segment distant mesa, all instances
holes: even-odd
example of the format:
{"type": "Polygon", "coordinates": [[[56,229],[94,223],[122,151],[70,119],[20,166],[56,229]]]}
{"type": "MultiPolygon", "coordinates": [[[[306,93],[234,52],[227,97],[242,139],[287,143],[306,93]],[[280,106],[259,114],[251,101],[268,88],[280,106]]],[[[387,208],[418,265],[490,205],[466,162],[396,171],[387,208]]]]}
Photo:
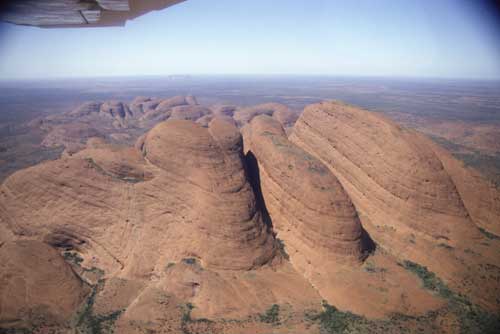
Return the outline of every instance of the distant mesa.
{"type": "Polygon", "coordinates": [[[128,21],[152,11],[160,10],[181,2],[185,0],[89,0],[85,1],[73,0],[64,0],[44,1],[30,0],[24,1],[12,0],[8,0],[0,6],[0,20],[20,25],[27,25],[48,28],[81,27],[91,27],[124,26],[128,21]]]}

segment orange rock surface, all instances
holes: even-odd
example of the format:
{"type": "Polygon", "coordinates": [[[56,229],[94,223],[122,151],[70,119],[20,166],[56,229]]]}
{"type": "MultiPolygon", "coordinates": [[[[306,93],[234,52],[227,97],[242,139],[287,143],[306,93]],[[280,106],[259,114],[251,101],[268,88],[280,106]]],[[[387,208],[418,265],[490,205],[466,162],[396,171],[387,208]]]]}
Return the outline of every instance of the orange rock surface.
{"type": "Polygon", "coordinates": [[[0,329],[38,328],[40,334],[51,329],[59,333],[85,332],[94,326],[111,326],[116,333],[323,333],[330,322],[327,303],[338,308],[335,314],[337,321],[357,318],[363,331],[372,330],[367,324],[378,324],[376,332],[383,332],[386,325],[404,323],[405,329],[417,331],[420,319],[426,319],[425,330],[454,331],[457,317],[449,305],[451,299],[436,292],[405,266],[408,260],[425,266],[455,293],[495,315],[500,307],[500,237],[500,192],[423,135],[399,126],[380,115],[338,102],[326,102],[309,106],[295,123],[296,113],[280,103],[241,108],[219,104],[205,109],[192,96],[163,99],[140,97],[128,104],[117,102],[89,103],[67,114],[54,116],[35,123],[53,132],[46,145],[75,142],[78,147],[57,159],[15,172],[0,187],[0,329]],[[92,124],[100,124],[98,137],[91,135],[92,124]],[[70,137],[65,130],[75,129],[70,137]]]}

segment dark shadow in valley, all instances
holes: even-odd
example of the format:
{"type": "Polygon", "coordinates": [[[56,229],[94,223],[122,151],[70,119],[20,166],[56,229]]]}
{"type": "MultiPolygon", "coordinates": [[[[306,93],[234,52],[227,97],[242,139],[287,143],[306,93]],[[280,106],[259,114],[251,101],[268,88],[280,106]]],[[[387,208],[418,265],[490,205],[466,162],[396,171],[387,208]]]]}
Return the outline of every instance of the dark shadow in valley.
{"type": "Polygon", "coordinates": [[[361,235],[361,239],[363,250],[363,258],[365,258],[372,254],[374,254],[376,250],[377,246],[375,242],[370,236],[366,230],[362,227],[361,235]]]}
{"type": "Polygon", "coordinates": [[[249,150],[245,157],[245,168],[248,176],[256,198],[257,208],[261,211],[263,220],[268,229],[272,231],[273,227],[272,220],[270,216],[267,208],[265,202],[262,192],[261,185],[260,174],[258,162],[254,154],[249,150]]]}

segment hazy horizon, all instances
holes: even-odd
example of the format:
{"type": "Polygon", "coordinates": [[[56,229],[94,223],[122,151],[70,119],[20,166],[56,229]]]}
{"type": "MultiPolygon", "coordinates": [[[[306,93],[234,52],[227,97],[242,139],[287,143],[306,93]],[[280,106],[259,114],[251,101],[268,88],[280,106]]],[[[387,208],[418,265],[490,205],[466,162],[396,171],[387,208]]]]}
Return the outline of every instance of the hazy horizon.
{"type": "Polygon", "coordinates": [[[447,77],[425,76],[412,76],[396,75],[392,76],[374,75],[370,76],[362,75],[313,74],[296,74],[292,73],[288,74],[266,74],[262,73],[248,74],[243,74],[235,73],[229,74],[217,73],[203,74],[189,73],[183,74],[122,74],[110,75],[66,76],[38,77],[0,77],[0,82],[4,83],[13,82],[42,82],[52,81],[54,82],[61,81],[98,80],[145,80],[166,79],[174,81],[185,80],[208,79],[299,79],[303,78],[314,79],[345,80],[389,81],[424,82],[448,83],[453,82],[479,82],[500,83],[500,77],[447,77]]]}
{"type": "Polygon", "coordinates": [[[407,1],[324,1],[282,0],[272,1],[239,1],[221,0],[214,2],[199,0],[189,0],[164,10],[150,13],[129,22],[125,27],[109,28],[44,29],[0,23],[0,79],[54,79],[77,78],[185,75],[202,76],[210,75],[227,76],[309,76],[460,79],[500,79],[498,16],[483,1],[445,0],[437,2],[407,1]]]}

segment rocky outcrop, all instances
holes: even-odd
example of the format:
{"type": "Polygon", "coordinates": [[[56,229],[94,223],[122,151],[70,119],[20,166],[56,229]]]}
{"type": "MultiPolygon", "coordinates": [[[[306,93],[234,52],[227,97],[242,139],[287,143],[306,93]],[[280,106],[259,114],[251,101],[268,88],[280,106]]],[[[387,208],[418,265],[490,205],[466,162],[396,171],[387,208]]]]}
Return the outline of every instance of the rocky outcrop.
{"type": "Polygon", "coordinates": [[[370,257],[370,262],[379,264],[389,271],[393,280],[408,283],[403,285],[394,285],[382,277],[371,275],[364,270],[361,263],[376,247],[362,227],[356,211],[349,197],[336,177],[321,161],[288,140],[285,131],[278,121],[266,115],[261,115],[254,118],[243,130],[249,167],[257,194],[262,194],[261,203],[265,212],[269,212],[269,220],[295,268],[317,289],[323,299],[339,307],[371,316],[379,316],[404,308],[411,312],[420,312],[424,309],[419,303],[427,304],[431,308],[436,306],[436,301],[411,283],[414,278],[397,265],[394,259],[382,254],[370,257]],[[403,306],[401,298],[404,294],[411,295],[412,301],[403,306]],[[378,303],[380,299],[386,300],[383,306],[378,303]]]}
{"type": "MultiPolygon", "coordinates": [[[[181,96],[176,96],[161,101],[155,109],[158,110],[162,111],[166,111],[174,107],[186,105],[190,104],[187,97],[181,96]]],[[[192,99],[191,102],[193,102],[192,99]]]]}
{"type": "Polygon", "coordinates": [[[30,328],[42,326],[70,326],[70,321],[90,290],[73,271],[56,250],[44,243],[37,241],[24,240],[0,244],[0,330],[11,328],[30,328]]]}
{"type": "MultiPolygon", "coordinates": [[[[79,142],[80,150],[17,172],[6,179],[0,187],[0,325],[15,330],[37,324],[32,315],[40,315],[60,330],[85,331],[86,326],[113,326],[118,333],[157,332],[237,332],[265,333],[271,331],[309,332],[315,330],[313,317],[304,322],[304,314],[315,314],[315,320],[332,313],[329,307],[320,317],[322,299],[341,310],[375,318],[404,313],[392,320],[421,325],[420,316],[431,320],[427,328],[459,328],[447,323],[459,321],[445,300],[479,310],[462,296],[490,311],[498,310],[500,269],[498,230],[498,194],[439,147],[417,133],[401,128],[378,115],[339,103],[325,103],[309,106],[291,132],[294,117],[285,106],[271,105],[240,109],[229,106],[200,107],[193,97],[176,97],[165,100],[140,96],[129,104],[109,103],[87,105],[72,114],[57,115],[35,124],[51,129],[75,127],[77,135],[82,124],[104,135],[79,142]],[[82,280],[94,286],[76,325],[68,322],[88,290],[82,280]],[[418,267],[425,282],[408,269],[407,259],[426,266],[444,281],[418,267]],[[439,286],[429,293],[428,281],[439,286]],[[55,292],[51,279],[57,281],[60,289],[55,292]],[[235,119],[244,127],[238,130],[235,119]]],[[[336,312],[362,324],[364,330],[373,321],[336,312]]]]}
{"type": "Polygon", "coordinates": [[[463,163],[454,158],[449,152],[429,140],[425,138],[428,142],[428,144],[439,157],[442,162],[444,167],[451,177],[469,214],[474,222],[477,226],[500,237],[500,190],[493,184],[485,179],[483,175],[472,169],[466,168],[463,163]]]}
{"type": "Polygon", "coordinates": [[[192,105],[194,106],[189,105],[187,106],[177,106],[172,109],[170,119],[185,120],[190,120],[195,121],[202,117],[211,113],[210,109],[204,107],[192,105]]]}
{"type": "MultiPolygon", "coordinates": [[[[463,266],[464,261],[477,268],[488,264],[497,266],[500,261],[494,257],[492,252],[495,246],[481,243],[484,238],[471,217],[458,188],[446,165],[426,139],[417,133],[400,127],[378,114],[366,111],[338,102],[325,102],[307,107],[295,126],[291,138],[293,142],[323,161],[338,178],[348,193],[359,213],[363,225],[379,245],[401,259],[408,259],[425,265],[449,282],[455,289],[468,293],[479,302],[494,308],[498,289],[493,286],[494,282],[481,275],[471,278],[469,269],[463,266]],[[491,297],[482,288],[487,286],[496,291],[491,297]],[[471,251],[483,255],[482,259],[469,256],[471,251]],[[480,289],[470,290],[471,281],[480,289]]],[[[479,192],[474,196],[483,196],[479,192]]]]}
{"type": "Polygon", "coordinates": [[[47,134],[41,144],[42,146],[51,147],[65,146],[67,152],[72,153],[76,152],[84,148],[87,140],[91,138],[104,138],[104,136],[101,132],[85,123],[70,123],[68,124],[53,126],[47,134]]]}
{"type": "Polygon", "coordinates": [[[255,106],[242,108],[234,112],[234,118],[237,123],[237,125],[241,127],[248,123],[255,117],[259,115],[265,115],[272,116],[278,120],[284,127],[292,126],[296,118],[295,113],[286,106],[282,104],[276,103],[268,103],[255,106]]]}
{"type": "Polygon", "coordinates": [[[280,108],[276,109],[272,116],[275,119],[286,129],[292,127],[295,123],[299,116],[299,114],[298,113],[291,110],[287,107],[285,108],[280,108]]]}
{"type": "Polygon", "coordinates": [[[121,102],[117,101],[107,101],[102,104],[100,108],[100,112],[106,115],[110,116],[114,118],[119,118],[121,119],[130,117],[131,115],[130,111],[127,105],[121,102]]]}
{"type": "Polygon", "coordinates": [[[216,105],[211,107],[212,111],[213,111],[214,115],[221,117],[222,117],[226,116],[233,117],[234,113],[238,108],[237,106],[231,105],[216,105]]]}
{"type": "Polygon", "coordinates": [[[238,130],[231,124],[217,120],[212,121],[207,129],[188,121],[176,121],[172,120],[158,125],[148,133],[143,146],[144,157],[154,165],[176,177],[178,181],[186,182],[193,186],[178,190],[184,193],[189,189],[187,204],[197,208],[197,212],[192,212],[192,225],[195,229],[197,244],[212,246],[196,252],[206,265],[218,268],[249,269],[267,262],[273,258],[275,250],[274,240],[262,221],[261,213],[257,210],[252,189],[247,180],[242,161],[242,140],[238,130]]]}
{"type": "Polygon", "coordinates": [[[47,133],[41,145],[49,147],[65,147],[67,153],[73,154],[83,149],[87,140],[92,137],[100,137],[115,143],[129,144],[135,141],[138,137],[158,123],[171,118],[197,120],[204,117],[200,122],[206,126],[212,118],[212,111],[197,105],[197,99],[193,96],[176,96],[165,99],[154,98],[139,96],[129,103],[117,101],[93,102],[85,103],[73,110],[62,114],[48,116],[44,118],[31,121],[28,126],[39,128],[47,133]]]}
{"type": "Polygon", "coordinates": [[[266,205],[273,220],[273,225],[277,231],[286,231],[295,230],[293,234],[298,240],[302,246],[307,248],[309,262],[319,258],[318,254],[358,261],[363,258],[364,251],[369,247],[362,242],[362,228],[353,205],[338,180],[323,163],[308,153],[289,141],[280,123],[269,116],[256,116],[244,131],[247,155],[251,158],[255,158],[258,162],[260,184],[266,205]],[[314,201],[309,200],[314,197],[314,201]]]}
{"type": "Polygon", "coordinates": [[[86,102],[69,113],[69,115],[76,117],[79,117],[86,116],[92,113],[98,113],[100,110],[102,103],[98,102],[86,102]]]}
{"type": "Polygon", "coordinates": [[[92,137],[104,138],[114,143],[129,144],[133,142],[140,136],[160,122],[170,119],[192,120],[207,128],[211,120],[217,118],[240,126],[244,125],[256,115],[263,114],[273,115],[285,128],[289,129],[297,119],[297,114],[284,105],[271,103],[240,109],[236,106],[224,105],[216,105],[211,108],[207,108],[199,105],[195,96],[176,96],[164,99],[141,96],[136,97],[129,103],[117,101],[93,102],[86,103],[69,112],[31,121],[29,126],[40,128],[48,133],[41,145],[49,147],[65,147],[67,153],[73,154],[84,148],[87,140],[92,137]]]}
{"type": "Polygon", "coordinates": [[[138,141],[137,149],[112,146],[96,139],[89,141],[87,148],[75,154],[19,171],[7,179],[0,188],[0,242],[25,238],[45,242],[62,253],[71,253],[70,259],[78,259],[77,264],[73,264],[83,278],[95,284],[101,278],[112,283],[118,279],[131,289],[124,298],[118,298],[114,292],[118,287],[114,284],[106,284],[95,297],[95,308],[103,313],[119,306],[127,309],[117,326],[125,333],[133,332],[135,324],[140,323],[145,327],[163,328],[164,322],[150,318],[151,308],[160,309],[159,295],[171,301],[171,309],[180,310],[187,303],[194,303],[200,307],[192,316],[245,318],[250,314],[263,313],[270,305],[280,302],[289,303],[302,310],[318,308],[320,297],[304,278],[283,259],[271,230],[265,225],[244,167],[241,136],[235,125],[218,119],[210,122],[206,128],[191,121],[171,120],[159,124],[138,141]],[[293,287],[301,288],[292,294],[293,287]]]}
{"type": "Polygon", "coordinates": [[[291,139],[326,162],[351,191],[351,195],[357,207],[373,220],[384,221],[384,225],[395,225],[406,224],[408,227],[435,239],[448,239],[458,241],[467,236],[471,237],[478,234],[465,208],[453,182],[437,156],[411,131],[402,129],[378,115],[339,103],[325,103],[309,106],[296,124],[291,139]],[[450,230],[449,225],[453,224],[454,228],[450,230]]]}

